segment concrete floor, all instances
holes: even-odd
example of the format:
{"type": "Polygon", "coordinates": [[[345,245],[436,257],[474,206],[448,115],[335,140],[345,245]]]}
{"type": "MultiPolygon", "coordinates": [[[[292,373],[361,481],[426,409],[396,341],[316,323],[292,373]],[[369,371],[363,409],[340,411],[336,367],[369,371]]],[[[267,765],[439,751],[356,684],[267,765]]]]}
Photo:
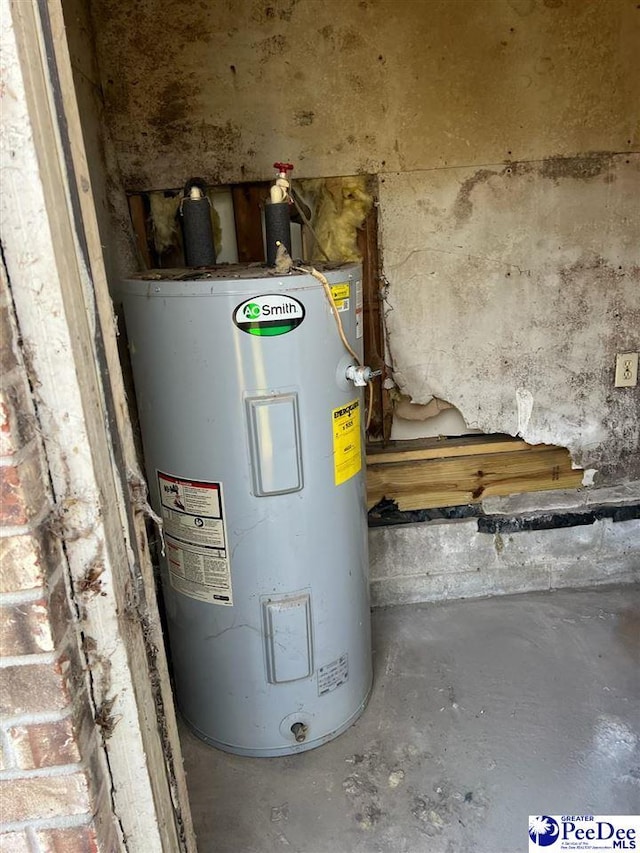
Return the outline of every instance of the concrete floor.
{"type": "Polygon", "coordinates": [[[316,750],[288,758],[250,759],[230,756],[204,745],[183,727],[184,756],[200,853],[361,853],[513,853],[527,849],[528,814],[631,814],[640,812],[640,587],[627,586],[390,608],[374,611],[375,681],[371,701],[360,721],[335,741],[316,750]]]}

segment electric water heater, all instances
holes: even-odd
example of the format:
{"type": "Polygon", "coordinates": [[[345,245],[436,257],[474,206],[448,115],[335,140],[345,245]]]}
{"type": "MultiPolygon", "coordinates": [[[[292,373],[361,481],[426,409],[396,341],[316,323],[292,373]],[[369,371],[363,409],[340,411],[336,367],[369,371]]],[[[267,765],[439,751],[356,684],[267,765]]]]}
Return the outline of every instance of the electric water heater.
{"type": "MultiPolygon", "coordinates": [[[[164,555],[161,560],[161,574],[178,706],[195,734],[223,750],[251,756],[276,756],[314,748],[342,733],[365,708],[372,682],[366,509],[363,452],[365,414],[363,388],[352,382],[354,359],[341,341],[327,288],[306,270],[280,276],[259,266],[225,266],[207,270],[147,271],[123,283],[123,302],[152,507],[163,520],[164,555]]],[[[361,271],[359,265],[321,265],[347,340],[361,360],[363,327],[361,271]]]]}

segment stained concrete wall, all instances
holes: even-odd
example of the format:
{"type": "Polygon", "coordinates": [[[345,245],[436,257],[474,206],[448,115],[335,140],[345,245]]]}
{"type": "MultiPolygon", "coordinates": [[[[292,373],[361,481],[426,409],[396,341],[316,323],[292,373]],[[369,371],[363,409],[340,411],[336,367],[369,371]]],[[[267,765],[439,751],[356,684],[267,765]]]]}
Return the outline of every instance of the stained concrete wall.
{"type": "Polygon", "coordinates": [[[269,178],[275,159],[294,161],[298,177],[368,172],[380,175],[381,246],[386,278],[391,358],[397,383],[419,403],[434,393],[459,406],[470,425],[569,446],[577,463],[598,471],[597,480],[612,483],[638,477],[638,390],[613,390],[613,361],[616,351],[639,349],[640,282],[637,245],[638,168],[640,83],[636,68],[640,29],[640,9],[634,0],[334,0],[220,0],[182,4],[153,0],[131,4],[113,0],[97,0],[92,4],[107,122],[128,191],[178,186],[195,173],[214,183],[269,178]]]}
{"type": "Polygon", "coordinates": [[[636,108],[640,87],[635,71],[640,13],[634,0],[334,0],[217,0],[178,4],[169,0],[94,0],[94,9],[101,70],[112,130],[127,189],[179,187],[194,172],[214,183],[270,178],[274,160],[290,159],[300,176],[372,173],[528,160],[592,150],[626,151],[639,144],[636,108]]]}
{"type": "Polygon", "coordinates": [[[640,521],[636,520],[615,523],[607,518],[586,526],[505,534],[479,533],[475,520],[446,521],[371,529],[369,538],[371,595],[374,607],[462,598],[469,598],[604,584],[638,583],[640,579],[640,521]]]}
{"type": "Polygon", "coordinates": [[[97,53],[89,0],[64,0],[63,7],[67,39],[90,176],[92,190],[108,280],[114,282],[133,269],[137,269],[139,264],[132,232],[128,206],[116,153],[111,139],[110,124],[106,117],[102,85],[97,59],[97,53]]]}

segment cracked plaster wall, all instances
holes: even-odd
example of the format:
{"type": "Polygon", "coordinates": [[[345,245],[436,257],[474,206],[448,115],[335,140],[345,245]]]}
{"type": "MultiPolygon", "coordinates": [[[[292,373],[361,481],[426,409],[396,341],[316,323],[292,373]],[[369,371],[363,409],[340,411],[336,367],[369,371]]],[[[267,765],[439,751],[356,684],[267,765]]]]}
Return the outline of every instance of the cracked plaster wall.
{"type": "Polygon", "coordinates": [[[631,479],[640,475],[640,412],[638,388],[614,389],[615,354],[640,349],[640,262],[639,241],[640,155],[594,155],[582,160],[548,160],[478,169],[470,168],[386,175],[380,183],[381,229],[385,271],[389,285],[387,321],[389,347],[397,384],[419,404],[437,395],[460,408],[469,426],[521,436],[530,442],[566,445],[579,465],[599,470],[601,480],[631,479]]]}
{"type": "Polygon", "coordinates": [[[638,391],[613,389],[613,362],[616,351],[639,349],[638,173],[640,80],[636,72],[640,27],[640,8],[636,0],[355,0],[202,0],[184,5],[161,0],[94,0],[92,7],[106,119],[127,191],[180,186],[194,173],[214,184],[270,178],[274,160],[291,160],[297,177],[372,173],[380,176],[381,246],[387,280],[391,353],[400,387],[419,403],[436,394],[460,407],[470,425],[569,446],[577,463],[598,470],[602,483],[638,478],[638,391]]]}

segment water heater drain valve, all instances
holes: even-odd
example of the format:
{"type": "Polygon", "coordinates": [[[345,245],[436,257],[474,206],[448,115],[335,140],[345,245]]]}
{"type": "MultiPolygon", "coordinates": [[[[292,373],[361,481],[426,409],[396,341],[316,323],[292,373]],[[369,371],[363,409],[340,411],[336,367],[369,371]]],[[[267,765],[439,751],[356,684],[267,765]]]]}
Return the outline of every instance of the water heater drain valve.
{"type": "Polygon", "coordinates": [[[345,374],[347,379],[353,381],[354,385],[358,387],[363,387],[374,378],[381,375],[382,371],[380,370],[372,370],[370,366],[351,365],[347,367],[345,374]]]}

